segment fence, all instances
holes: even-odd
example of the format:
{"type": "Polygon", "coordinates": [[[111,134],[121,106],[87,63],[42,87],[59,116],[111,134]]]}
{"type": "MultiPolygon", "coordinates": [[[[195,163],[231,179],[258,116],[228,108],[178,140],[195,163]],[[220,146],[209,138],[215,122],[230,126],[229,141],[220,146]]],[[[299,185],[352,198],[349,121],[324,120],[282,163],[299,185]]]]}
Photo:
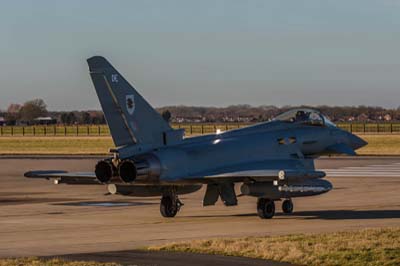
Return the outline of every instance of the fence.
{"type": "Polygon", "coordinates": [[[364,134],[382,134],[386,133],[391,134],[399,134],[400,132],[400,123],[338,123],[337,126],[343,129],[353,133],[364,134]]]}
{"type": "MultiPolygon", "coordinates": [[[[66,126],[60,126],[0,126],[0,136],[109,136],[110,134],[109,129],[107,125],[88,125],[66,126]]],[[[352,133],[363,134],[400,134],[400,122],[398,123],[338,123],[337,126],[352,133]]],[[[172,128],[184,128],[187,135],[196,135],[213,133],[217,131],[217,129],[223,131],[245,127],[251,124],[248,123],[176,123],[172,124],[172,128]]]]}
{"type": "Polygon", "coordinates": [[[96,126],[88,125],[81,125],[77,126],[6,126],[0,127],[0,136],[107,136],[110,134],[107,126],[105,125],[96,126]]]}

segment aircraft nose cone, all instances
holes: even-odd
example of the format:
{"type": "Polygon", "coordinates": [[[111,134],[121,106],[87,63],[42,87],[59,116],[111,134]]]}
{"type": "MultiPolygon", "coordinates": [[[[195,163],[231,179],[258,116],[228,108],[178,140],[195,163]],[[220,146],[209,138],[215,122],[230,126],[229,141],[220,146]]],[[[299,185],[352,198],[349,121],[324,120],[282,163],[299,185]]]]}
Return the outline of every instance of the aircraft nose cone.
{"type": "Polygon", "coordinates": [[[349,133],[349,143],[351,147],[355,150],[360,148],[363,147],[368,144],[368,143],[361,138],[353,134],[349,133]]]}

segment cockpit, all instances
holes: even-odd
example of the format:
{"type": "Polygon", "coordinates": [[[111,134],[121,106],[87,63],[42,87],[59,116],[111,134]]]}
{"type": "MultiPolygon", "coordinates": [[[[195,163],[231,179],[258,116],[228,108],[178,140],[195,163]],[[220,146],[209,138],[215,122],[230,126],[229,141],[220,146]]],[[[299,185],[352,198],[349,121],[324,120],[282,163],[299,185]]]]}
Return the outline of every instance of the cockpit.
{"type": "Polygon", "coordinates": [[[290,110],[279,115],[272,120],[276,121],[280,121],[290,123],[294,123],[305,124],[315,126],[331,126],[336,127],[336,125],[332,122],[325,116],[318,111],[317,110],[309,109],[301,108],[303,109],[296,109],[290,110]]]}

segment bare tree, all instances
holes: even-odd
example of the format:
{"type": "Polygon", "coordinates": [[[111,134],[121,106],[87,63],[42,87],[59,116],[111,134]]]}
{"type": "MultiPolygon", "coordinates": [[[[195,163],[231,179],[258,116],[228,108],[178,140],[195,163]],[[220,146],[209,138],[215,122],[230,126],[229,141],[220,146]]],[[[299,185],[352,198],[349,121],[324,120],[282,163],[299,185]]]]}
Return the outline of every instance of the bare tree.
{"type": "Polygon", "coordinates": [[[5,119],[7,124],[10,125],[15,125],[17,120],[20,118],[20,114],[19,113],[22,107],[21,105],[16,103],[13,103],[8,106],[7,111],[5,115],[5,119]]]}
{"type": "Polygon", "coordinates": [[[31,122],[36,118],[38,117],[47,115],[47,107],[45,103],[42,99],[36,99],[29,101],[25,102],[19,112],[20,116],[21,121],[31,122]]]}
{"type": "Polygon", "coordinates": [[[80,123],[78,124],[91,124],[92,120],[90,114],[91,113],[85,112],[81,112],[79,118],[78,122],[80,123]]]}

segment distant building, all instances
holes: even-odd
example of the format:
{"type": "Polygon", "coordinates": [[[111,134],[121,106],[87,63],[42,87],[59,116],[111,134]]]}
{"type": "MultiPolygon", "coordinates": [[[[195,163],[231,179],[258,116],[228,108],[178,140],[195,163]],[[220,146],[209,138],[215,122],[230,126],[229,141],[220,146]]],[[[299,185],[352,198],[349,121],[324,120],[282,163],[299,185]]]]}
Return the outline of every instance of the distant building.
{"type": "Polygon", "coordinates": [[[50,125],[57,124],[57,120],[51,117],[38,117],[34,119],[34,124],[39,125],[50,125]]]}
{"type": "Polygon", "coordinates": [[[247,123],[253,120],[253,117],[252,116],[242,117],[238,116],[240,117],[237,117],[236,121],[239,122],[243,122],[247,123]]]}
{"type": "Polygon", "coordinates": [[[181,117],[175,117],[177,118],[173,118],[172,121],[172,122],[181,123],[185,122],[185,119],[181,117]]]}
{"type": "Polygon", "coordinates": [[[383,116],[383,119],[386,121],[391,121],[392,119],[391,115],[389,114],[387,114],[383,116]]]}
{"type": "Polygon", "coordinates": [[[368,115],[367,115],[363,113],[361,114],[357,117],[357,121],[364,122],[368,121],[369,119],[368,115]]]}

